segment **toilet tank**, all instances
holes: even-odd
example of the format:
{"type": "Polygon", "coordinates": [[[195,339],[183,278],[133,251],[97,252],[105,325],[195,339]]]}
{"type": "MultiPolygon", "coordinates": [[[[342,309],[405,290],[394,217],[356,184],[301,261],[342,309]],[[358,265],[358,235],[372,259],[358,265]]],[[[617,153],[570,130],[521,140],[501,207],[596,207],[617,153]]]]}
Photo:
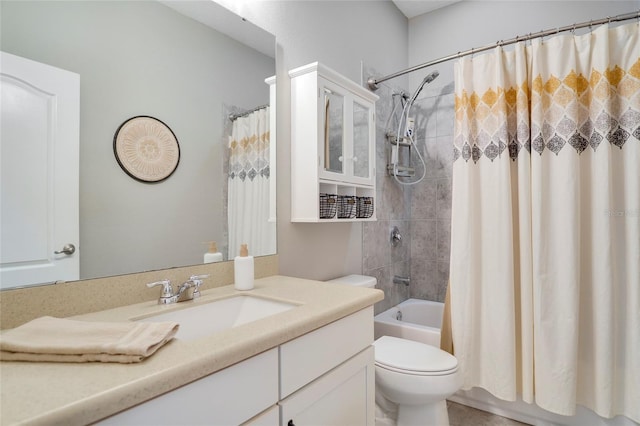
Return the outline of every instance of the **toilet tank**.
{"type": "Polygon", "coordinates": [[[374,277],[362,275],[352,274],[327,281],[329,282],[346,285],[369,288],[374,288],[378,280],[374,277]]]}

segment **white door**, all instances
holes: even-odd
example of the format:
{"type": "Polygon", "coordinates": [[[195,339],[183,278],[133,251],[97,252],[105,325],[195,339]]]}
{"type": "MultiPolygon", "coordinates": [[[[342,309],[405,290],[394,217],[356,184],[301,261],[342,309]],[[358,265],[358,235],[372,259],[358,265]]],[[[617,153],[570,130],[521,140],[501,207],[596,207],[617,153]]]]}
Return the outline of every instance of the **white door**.
{"type": "Polygon", "coordinates": [[[79,75],[0,51],[0,241],[0,289],[39,283],[79,279],[79,196],[79,75]],[[54,252],[70,251],[71,245],[76,249],[72,254],[54,252]]]}

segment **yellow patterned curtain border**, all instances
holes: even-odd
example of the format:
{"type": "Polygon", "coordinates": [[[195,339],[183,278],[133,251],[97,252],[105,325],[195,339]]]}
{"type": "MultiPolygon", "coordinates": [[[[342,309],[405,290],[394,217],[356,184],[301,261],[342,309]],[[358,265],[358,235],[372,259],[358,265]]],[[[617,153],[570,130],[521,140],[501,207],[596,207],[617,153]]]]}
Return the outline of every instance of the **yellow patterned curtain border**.
{"type": "Polygon", "coordinates": [[[541,154],[546,147],[556,154],[568,142],[579,154],[589,145],[595,150],[604,138],[620,148],[632,136],[640,140],[640,57],[632,66],[626,70],[616,65],[602,71],[592,68],[588,76],[573,70],[561,78],[553,75],[544,80],[540,74],[533,78],[530,85],[526,82],[506,88],[490,88],[482,93],[462,91],[456,95],[454,109],[457,122],[454,140],[454,161],[461,157],[466,161],[473,159],[476,163],[483,154],[493,161],[507,147],[513,160],[523,146],[530,152],[532,147],[541,154]],[[545,142],[539,135],[545,125],[547,133],[549,126],[562,133],[558,126],[573,126],[573,133],[564,130],[564,135],[551,135],[552,140],[545,142]],[[512,137],[515,131],[521,136],[523,126],[528,126],[531,119],[531,143],[517,144],[524,139],[512,137]],[[561,114],[548,112],[553,107],[563,110],[561,114]],[[615,111],[609,111],[610,107],[619,110],[619,119],[614,119],[615,111]],[[500,126],[505,121],[511,125],[500,126]],[[578,105],[570,105],[576,101],[578,105]]]}
{"type": "Polygon", "coordinates": [[[239,179],[243,181],[248,177],[251,181],[258,176],[268,179],[270,176],[270,167],[269,163],[270,151],[269,107],[265,109],[256,111],[248,116],[238,118],[235,123],[228,145],[229,163],[229,171],[228,176],[230,180],[239,179]]]}

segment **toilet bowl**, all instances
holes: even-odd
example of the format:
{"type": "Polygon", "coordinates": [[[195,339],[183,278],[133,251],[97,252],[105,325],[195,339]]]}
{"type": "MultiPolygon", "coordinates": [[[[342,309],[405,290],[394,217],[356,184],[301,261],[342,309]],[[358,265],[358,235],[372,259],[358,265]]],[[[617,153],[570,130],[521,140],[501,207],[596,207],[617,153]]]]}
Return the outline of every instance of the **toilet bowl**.
{"type": "MultiPolygon", "coordinates": [[[[374,342],[375,354],[375,369],[376,399],[381,396],[397,405],[397,426],[417,425],[424,426],[434,425],[449,426],[446,398],[458,391],[462,385],[462,378],[458,371],[458,363],[455,357],[439,348],[415,341],[389,336],[382,336],[374,342]]],[[[375,287],[376,278],[358,275],[350,275],[330,281],[336,283],[369,287],[375,287]]]]}
{"type": "Polygon", "coordinates": [[[374,342],[375,352],[375,370],[376,392],[380,392],[386,399],[398,404],[398,415],[397,422],[398,426],[413,425],[449,425],[446,403],[446,398],[459,390],[462,384],[462,378],[458,371],[457,358],[437,348],[422,343],[390,336],[382,336],[374,342]]]}

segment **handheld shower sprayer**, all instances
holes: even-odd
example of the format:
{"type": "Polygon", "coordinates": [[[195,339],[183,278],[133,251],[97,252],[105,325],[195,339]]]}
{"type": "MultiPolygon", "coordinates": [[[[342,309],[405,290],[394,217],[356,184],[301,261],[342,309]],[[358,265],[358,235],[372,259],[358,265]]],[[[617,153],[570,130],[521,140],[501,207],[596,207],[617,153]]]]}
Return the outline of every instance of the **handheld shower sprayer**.
{"type": "Polygon", "coordinates": [[[392,146],[391,153],[391,173],[398,182],[402,184],[414,184],[420,182],[424,177],[426,173],[426,165],[418,149],[415,150],[423,166],[423,174],[417,181],[411,182],[401,182],[398,178],[399,146],[401,139],[401,130],[404,122],[404,134],[408,141],[409,148],[414,145],[413,136],[414,132],[413,128],[414,124],[413,120],[409,118],[410,111],[413,104],[424,87],[425,86],[435,80],[439,75],[439,71],[433,71],[425,77],[417,89],[404,106],[400,120],[398,124],[398,128],[395,145],[392,146]]]}
{"type": "Polygon", "coordinates": [[[426,76],[424,80],[427,84],[432,82],[433,80],[439,76],[439,72],[436,70],[426,76]]]}
{"type": "Polygon", "coordinates": [[[417,97],[424,87],[426,85],[430,83],[434,80],[439,76],[439,72],[437,71],[433,71],[433,72],[429,74],[425,77],[416,91],[410,99],[408,104],[413,104],[415,101],[417,97]]]}

